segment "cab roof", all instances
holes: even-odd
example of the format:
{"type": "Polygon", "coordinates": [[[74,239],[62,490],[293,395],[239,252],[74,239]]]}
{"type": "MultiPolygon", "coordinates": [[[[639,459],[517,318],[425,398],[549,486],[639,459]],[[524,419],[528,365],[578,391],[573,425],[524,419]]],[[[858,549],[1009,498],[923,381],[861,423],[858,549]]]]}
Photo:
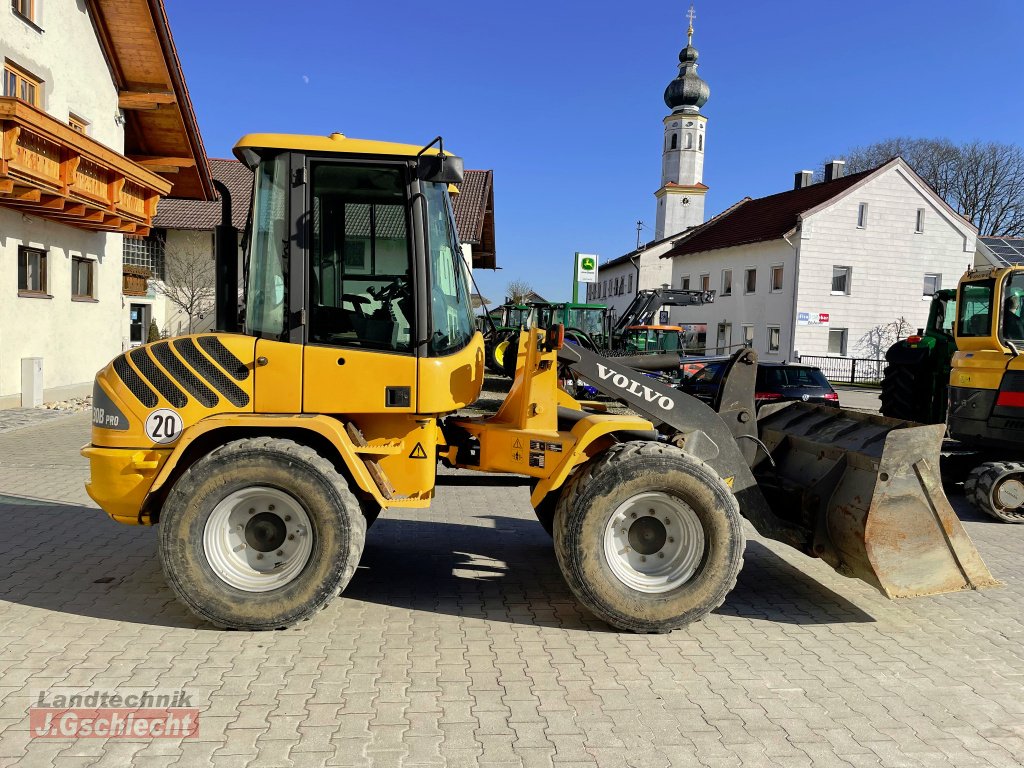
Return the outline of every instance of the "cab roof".
{"type": "Polygon", "coordinates": [[[351,138],[336,132],[328,136],[289,134],[257,133],[245,135],[237,142],[233,150],[234,155],[252,169],[255,165],[255,154],[251,150],[270,149],[356,155],[369,155],[414,158],[421,153],[435,155],[439,153],[438,147],[431,147],[424,152],[422,146],[391,142],[351,138]]]}

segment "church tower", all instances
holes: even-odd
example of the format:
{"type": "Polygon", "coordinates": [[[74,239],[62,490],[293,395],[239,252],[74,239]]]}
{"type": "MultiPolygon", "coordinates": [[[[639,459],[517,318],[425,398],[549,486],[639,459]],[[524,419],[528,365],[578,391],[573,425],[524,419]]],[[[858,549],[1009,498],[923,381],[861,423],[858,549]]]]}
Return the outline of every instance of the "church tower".
{"type": "Polygon", "coordinates": [[[710,92],[708,85],[697,74],[698,50],[692,46],[694,11],[692,5],[688,14],[689,21],[687,45],[679,53],[679,74],[666,88],[664,96],[665,103],[672,111],[664,120],[664,136],[661,187],[656,193],[657,209],[655,239],[659,240],[682,232],[704,222],[705,195],[708,187],[702,183],[707,118],[700,113],[700,108],[707,102],[710,92]]]}

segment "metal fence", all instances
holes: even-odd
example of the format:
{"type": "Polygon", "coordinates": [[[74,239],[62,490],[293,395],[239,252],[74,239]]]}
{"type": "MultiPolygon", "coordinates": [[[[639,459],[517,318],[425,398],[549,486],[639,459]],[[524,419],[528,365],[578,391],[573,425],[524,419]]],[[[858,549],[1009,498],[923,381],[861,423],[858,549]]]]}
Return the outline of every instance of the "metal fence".
{"type": "Polygon", "coordinates": [[[801,363],[818,367],[829,381],[833,383],[868,384],[876,384],[881,381],[886,363],[885,360],[825,356],[812,356],[804,355],[799,358],[801,363]]]}

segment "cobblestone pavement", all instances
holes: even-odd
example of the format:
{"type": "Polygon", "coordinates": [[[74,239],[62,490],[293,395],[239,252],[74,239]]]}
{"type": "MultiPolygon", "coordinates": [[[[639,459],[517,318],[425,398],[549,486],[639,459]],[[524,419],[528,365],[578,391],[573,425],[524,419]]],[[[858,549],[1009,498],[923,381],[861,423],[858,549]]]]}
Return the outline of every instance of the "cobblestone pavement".
{"type": "Polygon", "coordinates": [[[0,766],[414,766],[712,766],[751,765],[1018,766],[1024,751],[1024,586],[1024,526],[1011,527],[963,513],[969,531],[1003,588],[890,603],[868,587],[750,534],[744,571],[725,605],[702,623],[667,635],[641,636],[613,632],[578,606],[561,580],[549,541],[532,518],[525,485],[517,478],[497,478],[493,486],[472,475],[443,476],[433,512],[387,513],[371,530],[361,568],[343,598],[297,629],[261,634],[216,631],[194,619],[169,593],[157,562],[155,530],[118,526],[91,506],[81,487],[87,471],[76,450],[89,439],[86,415],[29,426],[0,437],[0,766]],[[40,691],[130,688],[186,689],[202,712],[198,740],[30,740],[26,711],[40,691]]]}
{"type": "Polygon", "coordinates": [[[50,420],[56,418],[72,415],[72,411],[65,411],[42,408],[14,408],[10,409],[0,409],[0,433],[4,433],[50,420]]]}

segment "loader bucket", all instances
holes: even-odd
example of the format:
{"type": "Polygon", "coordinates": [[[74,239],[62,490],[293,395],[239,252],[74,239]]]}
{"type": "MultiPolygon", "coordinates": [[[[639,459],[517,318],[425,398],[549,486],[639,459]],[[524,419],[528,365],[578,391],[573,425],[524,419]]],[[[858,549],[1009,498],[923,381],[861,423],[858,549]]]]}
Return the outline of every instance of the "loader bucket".
{"type": "Polygon", "coordinates": [[[774,513],[807,532],[810,553],[822,558],[840,573],[871,583],[890,598],[920,596],[997,585],[944,494],[938,470],[944,425],[921,425],[864,413],[798,403],[764,407],[759,417],[759,433],[775,465],[763,458],[755,467],[756,477],[774,513]]]}

